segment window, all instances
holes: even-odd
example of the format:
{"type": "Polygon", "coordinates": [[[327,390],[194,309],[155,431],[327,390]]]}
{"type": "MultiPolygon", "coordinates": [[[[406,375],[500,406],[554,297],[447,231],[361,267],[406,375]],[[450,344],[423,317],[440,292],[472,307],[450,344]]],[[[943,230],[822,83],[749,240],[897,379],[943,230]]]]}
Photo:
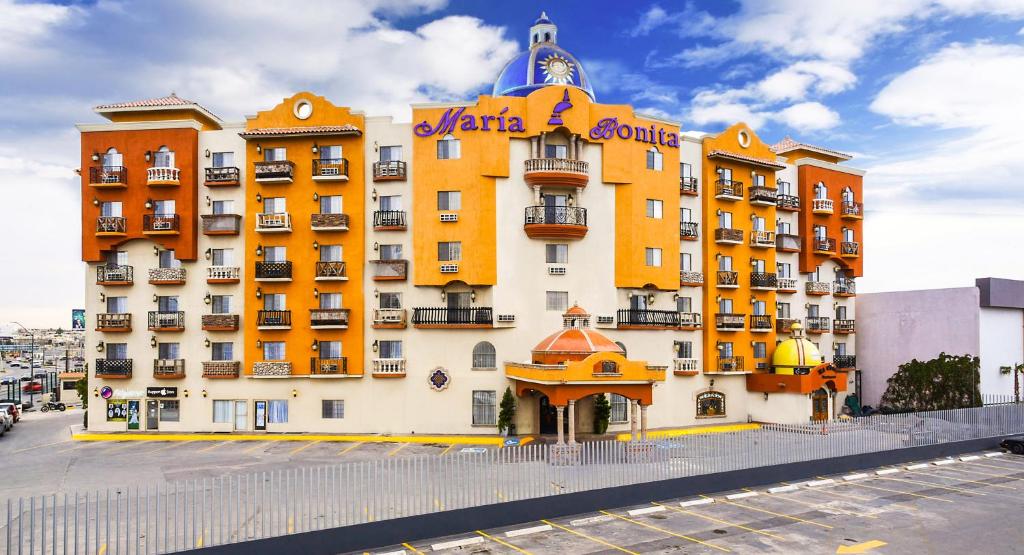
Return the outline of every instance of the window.
{"type": "Polygon", "coordinates": [[[402,342],[399,340],[381,340],[378,345],[378,351],[380,358],[391,359],[399,359],[403,357],[402,352],[402,342]]]}
{"type": "Polygon", "coordinates": [[[319,248],[321,262],[340,262],[343,260],[342,245],[321,245],[319,248]]]}
{"type": "Polygon", "coordinates": [[[158,358],[162,360],[171,360],[180,358],[180,343],[158,343],[158,358]]]}
{"type": "Polygon", "coordinates": [[[709,391],[701,393],[697,397],[697,417],[712,417],[725,416],[725,394],[715,391],[709,391]]]}
{"type": "Polygon", "coordinates": [[[610,395],[611,415],[610,413],[609,421],[613,423],[624,423],[628,421],[629,415],[629,400],[625,397],[621,395],[612,393],[610,395]]]}
{"type": "Polygon", "coordinates": [[[461,242],[438,242],[438,261],[457,261],[461,260],[461,242]]]}
{"type": "Polygon", "coordinates": [[[216,342],[211,344],[211,356],[213,361],[233,361],[233,343],[229,342],[216,342]]]}
{"type": "Polygon", "coordinates": [[[649,247],[645,249],[645,265],[651,267],[660,267],[662,264],[662,249],[649,247]]]}
{"type": "Polygon", "coordinates": [[[676,358],[693,358],[693,345],[691,341],[676,341],[674,343],[676,354],[676,358]]]}
{"type": "Polygon", "coordinates": [[[159,259],[158,263],[160,268],[179,268],[181,265],[180,261],[175,257],[175,252],[172,248],[171,250],[161,250],[159,253],[159,259]]]}
{"type": "Polygon", "coordinates": [[[211,262],[213,266],[231,266],[233,261],[233,249],[211,249],[211,262]]]}
{"type": "Polygon", "coordinates": [[[263,305],[264,310],[280,311],[286,309],[286,294],[282,293],[268,293],[263,295],[263,305]]]}
{"type": "Polygon", "coordinates": [[[264,261],[269,262],[283,262],[287,261],[286,247],[281,246],[264,247],[264,261]]]}
{"type": "Polygon", "coordinates": [[[719,228],[728,229],[732,229],[732,213],[723,211],[718,218],[719,222],[719,228]]]}
{"type": "Polygon", "coordinates": [[[268,198],[264,198],[263,205],[264,203],[264,213],[271,214],[283,214],[287,212],[286,203],[286,197],[270,197],[268,198]]]}
{"type": "Polygon", "coordinates": [[[234,213],[232,200],[217,200],[212,202],[212,214],[216,215],[227,214],[232,214],[234,213]]]}
{"type": "Polygon", "coordinates": [[[752,229],[758,231],[766,231],[766,222],[765,217],[755,216],[752,222],[752,229]]]}
{"type": "Polygon", "coordinates": [[[779,234],[791,234],[791,225],[789,222],[779,221],[777,224],[777,230],[779,234]]]}
{"type": "Polygon", "coordinates": [[[751,262],[752,268],[752,272],[757,273],[765,273],[765,261],[762,259],[753,259],[751,262]]]}
{"type": "Polygon", "coordinates": [[[123,206],[121,201],[114,201],[112,202],[101,202],[100,213],[101,217],[123,217],[123,206]]]}
{"type": "Polygon", "coordinates": [[[732,271],[732,256],[720,256],[718,260],[718,271],[732,271]]]}
{"type": "Polygon", "coordinates": [[[753,357],[756,359],[762,359],[767,357],[766,352],[766,342],[753,342],[753,357]]]}
{"type": "Polygon", "coordinates": [[[637,294],[633,294],[630,298],[630,309],[635,311],[640,310],[640,311],[648,309],[648,298],[646,294],[642,291],[637,294]]]}
{"type": "Polygon", "coordinates": [[[827,187],[823,182],[818,182],[814,187],[814,191],[815,199],[827,199],[827,187]]]}
{"type": "Polygon", "coordinates": [[[765,176],[761,174],[754,174],[752,177],[752,185],[758,187],[765,187],[765,176]]]}
{"type": "Polygon", "coordinates": [[[693,169],[691,164],[687,163],[680,163],[680,176],[685,179],[692,178],[693,176],[693,169]]]}
{"type": "Polygon", "coordinates": [[[285,347],[286,343],[281,341],[268,341],[263,343],[263,357],[265,361],[278,361],[285,360],[285,347]]]}
{"type": "Polygon", "coordinates": [[[545,144],[545,152],[544,154],[545,158],[558,158],[563,159],[567,158],[567,145],[553,144],[545,144]]]}
{"type": "Polygon", "coordinates": [[[838,320],[847,320],[847,308],[844,304],[836,307],[835,312],[835,318],[838,320]]]}
{"type": "Polygon", "coordinates": [[[212,167],[216,168],[233,167],[233,152],[216,152],[212,154],[212,167]]]}
{"type": "Polygon", "coordinates": [[[568,244],[546,244],[546,263],[567,263],[568,244]]]}
{"type": "Polygon", "coordinates": [[[398,309],[402,308],[401,297],[401,293],[387,293],[383,292],[379,294],[379,308],[384,309],[398,309]]]}
{"type": "Polygon", "coordinates": [[[127,360],[127,343],[106,343],[106,360],[127,360]]]}
{"type": "Polygon", "coordinates": [[[157,200],[153,202],[154,208],[154,215],[161,216],[173,216],[175,213],[175,200],[157,200]]]}
{"type": "Polygon", "coordinates": [[[821,281],[820,276],[821,270],[821,266],[816,266],[814,271],[808,274],[808,280],[811,281],[817,282],[821,281]]]}
{"type": "Polygon", "coordinates": [[[450,134],[444,136],[442,139],[437,141],[437,159],[460,159],[460,141],[450,134]]]}
{"type": "Polygon", "coordinates": [[[755,300],[752,305],[753,315],[759,316],[766,315],[766,301],[759,300],[755,300]]]}
{"type": "Polygon", "coordinates": [[[157,296],[157,307],[159,312],[173,312],[178,311],[178,296],[157,296]]]}
{"type": "Polygon", "coordinates": [[[496,425],[496,391],[472,391],[472,424],[475,426],[492,426],[496,425]]]}
{"type": "Polygon", "coordinates": [[[319,298],[319,308],[324,309],[342,309],[342,293],[320,293],[319,298]]]}
{"type": "Polygon", "coordinates": [[[855,242],[855,237],[854,230],[850,228],[844,228],[842,231],[843,237],[843,241],[848,242],[855,242]]]}
{"type": "Polygon", "coordinates": [[[676,308],[677,312],[689,313],[692,312],[692,297],[678,297],[676,300],[676,308]]]}
{"type": "Polygon", "coordinates": [[[845,203],[853,203],[855,200],[854,194],[851,188],[847,187],[842,190],[842,201],[845,203]]]}
{"type": "Polygon", "coordinates": [[[461,191],[438,191],[438,210],[447,211],[456,211],[461,209],[461,191]]]}
{"type": "Polygon", "coordinates": [[[175,167],[174,162],[174,151],[172,151],[166,146],[161,146],[157,152],[153,153],[153,167],[158,168],[171,168],[175,167]]]}
{"type": "Polygon", "coordinates": [[[67,391],[76,391],[76,381],[66,380],[61,381],[62,390],[67,391]]]}
{"type": "Polygon", "coordinates": [[[847,346],[845,342],[839,342],[834,344],[834,354],[837,356],[845,356],[847,353],[847,346]]]}
{"type": "Polygon", "coordinates": [[[732,299],[721,299],[718,304],[719,306],[719,312],[726,314],[731,314],[733,309],[733,303],[732,299]]]}
{"type": "Polygon", "coordinates": [[[490,343],[485,341],[476,344],[473,349],[472,358],[472,369],[492,369],[496,368],[496,354],[494,346],[490,343]]]}
{"type": "Polygon", "coordinates": [[[274,148],[264,148],[263,151],[264,157],[264,161],[283,161],[287,160],[287,155],[286,148],[280,147],[274,148]]]}
{"type": "Polygon", "coordinates": [[[344,400],[330,400],[324,399],[322,402],[322,419],[344,419],[344,400]]]}
{"type": "Polygon", "coordinates": [[[819,306],[815,304],[810,304],[807,308],[808,317],[819,317],[819,306]]]}
{"type": "Polygon", "coordinates": [[[229,295],[213,295],[211,298],[211,314],[227,314],[231,313],[231,301],[232,297],[229,295]]]}
{"type": "Polygon", "coordinates": [[[380,260],[402,260],[402,245],[398,244],[394,244],[392,245],[380,245],[380,260]]]}
{"type": "Polygon", "coordinates": [[[318,341],[318,350],[321,358],[332,359],[337,359],[342,357],[342,345],[341,341],[318,341]]]}
{"type": "Polygon", "coordinates": [[[656,147],[653,147],[647,151],[646,156],[647,169],[659,171],[663,170],[663,156],[656,147]]]}
{"type": "Polygon", "coordinates": [[[825,226],[819,225],[815,225],[813,229],[815,238],[818,239],[825,239],[827,236],[827,230],[825,226]]]}
{"type": "Polygon", "coordinates": [[[102,158],[103,168],[117,168],[123,166],[123,155],[114,148],[109,148],[102,158]]]}
{"type": "Polygon", "coordinates": [[[732,174],[732,169],[728,168],[720,168],[718,172],[720,176],[720,181],[727,184],[732,182],[733,172],[732,174]]]}
{"type": "Polygon", "coordinates": [[[694,222],[693,218],[692,209],[688,208],[680,208],[680,222],[694,222]]]}
{"type": "Polygon", "coordinates": [[[125,251],[118,251],[108,251],[106,254],[106,265],[111,266],[128,265],[128,253],[125,251]]]}
{"type": "Polygon", "coordinates": [[[568,292],[564,291],[546,291],[546,311],[553,311],[564,312],[568,307],[568,292]]]}
{"type": "Polygon", "coordinates": [[[343,157],[342,152],[342,147],[339,145],[329,145],[325,146],[318,146],[320,160],[338,161],[335,163],[340,163],[340,161],[343,157]]]}
{"type": "Polygon", "coordinates": [[[342,196],[338,195],[333,195],[329,196],[320,196],[320,214],[342,214],[342,196]]]}
{"type": "Polygon", "coordinates": [[[788,196],[792,196],[792,186],[790,182],[782,181],[777,181],[778,193],[780,195],[788,196]]]}
{"type": "Polygon", "coordinates": [[[791,265],[790,263],[780,263],[782,262],[776,264],[777,273],[779,278],[790,278],[792,274],[791,265]]]}
{"type": "Polygon", "coordinates": [[[161,400],[159,403],[159,420],[165,422],[178,422],[180,413],[180,400],[161,400]]]}
{"type": "Polygon", "coordinates": [[[680,269],[687,272],[692,271],[692,254],[688,253],[680,253],[680,269]]]}
{"type": "Polygon", "coordinates": [[[106,300],[106,309],[107,313],[111,313],[122,314],[127,312],[127,297],[122,296],[116,297],[110,297],[108,296],[106,300]]]}
{"type": "Polygon", "coordinates": [[[661,219],[663,216],[663,201],[655,199],[647,199],[646,204],[646,216],[649,218],[661,219]]]}
{"type": "Polygon", "coordinates": [[[381,162],[398,161],[402,160],[402,147],[399,145],[393,145],[391,146],[382,146],[379,150],[379,159],[381,162]]]}
{"type": "Polygon", "coordinates": [[[779,302],[781,303],[777,303],[777,318],[782,319],[789,319],[791,312],[791,307],[790,303],[783,303],[779,302]]]}
{"type": "Polygon", "coordinates": [[[107,412],[106,417],[107,421],[116,422],[125,422],[127,419],[127,401],[110,399],[111,400],[107,400],[107,412]]]}
{"type": "Polygon", "coordinates": [[[213,423],[229,424],[233,422],[233,405],[234,401],[228,400],[213,400],[213,423]]]}
{"type": "Polygon", "coordinates": [[[288,422],[288,400],[268,400],[268,423],[273,424],[283,424],[288,422]]]}
{"type": "Polygon", "coordinates": [[[403,211],[402,203],[402,199],[401,195],[388,195],[379,197],[380,209],[382,211],[403,211]]]}

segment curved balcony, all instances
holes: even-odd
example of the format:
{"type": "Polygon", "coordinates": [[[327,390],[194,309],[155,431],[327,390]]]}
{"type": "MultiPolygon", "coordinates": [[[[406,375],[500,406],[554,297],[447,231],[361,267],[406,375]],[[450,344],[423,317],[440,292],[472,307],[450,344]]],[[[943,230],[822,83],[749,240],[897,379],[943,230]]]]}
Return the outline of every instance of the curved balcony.
{"type": "Polygon", "coordinates": [[[254,177],[256,182],[261,183],[293,183],[294,166],[293,162],[285,160],[286,161],[258,161],[254,162],[254,177]]]}
{"type": "Polygon", "coordinates": [[[312,308],[310,311],[310,325],[311,329],[347,329],[349,324],[349,317],[350,309],[340,309],[312,308]]]}
{"type": "Polygon", "coordinates": [[[127,232],[126,227],[126,218],[118,216],[101,216],[96,219],[96,228],[95,235],[101,237],[113,236],[111,237],[125,236],[127,232]]]}
{"type": "Polygon", "coordinates": [[[238,214],[203,214],[201,217],[203,234],[208,236],[227,235],[231,236],[238,235],[241,230],[241,220],[242,216],[238,214]]]}
{"type": "Polygon", "coordinates": [[[154,359],[153,372],[154,379],[181,379],[185,378],[185,359],[154,359]]]}
{"type": "Polygon", "coordinates": [[[860,256],[859,247],[859,243],[857,242],[844,241],[840,243],[840,253],[841,257],[846,258],[856,258],[860,256]]]}
{"type": "Polygon", "coordinates": [[[743,243],[744,239],[743,232],[741,229],[724,228],[716,228],[715,233],[715,242],[719,244],[728,244],[739,245],[743,243]]]}
{"type": "Polygon", "coordinates": [[[858,220],[863,218],[863,203],[858,202],[845,201],[841,203],[841,209],[840,214],[843,219],[847,219],[858,220]]]}
{"type": "Polygon", "coordinates": [[[238,186],[240,183],[240,170],[236,167],[210,167],[205,169],[205,177],[204,184],[209,187],[226,186],[238,186]]]}
{"type": "Polygon", "coordinates": [[[530,206],[525,208],[524,223],[524,230],[529,238],[560,239],[579,239],[585,237],[588,230],[587,223],[587,212],[585,208],[562,206],[530,206]]]}
{"type": "Polygon", "coordinates": [[[718,270],[716,276],[716,287],[721,288],[733,289],[739,287],[738,280],[738,271],[718,270]]]}
{"type": "Polygon", "coordinates": [[[166,167],[152,167],[147,169],[147,184],[151,186],[176,186],[180,184],[180,171],[178,168],[166,167]]]}
{"type": "Polygon", "coordinates": [[[127,187],[127,172],[125,167],[121,166],[104,166],[93,166],[89,168],[89,185],[98,188],[123,188],[127,187]]]}
{"type": "Polygon", "coordinates": [[[718,179],[715,181],[716,189],[715,198],[723,200],[733,200],[735,201],[742,200],[744,185],[742,181],[722,179],[718,179]]]}
{"type": "Polygon", "coordinates": [[[315,269],[315,281],[347,281],[348,279],[346,272],[346,263],[343,261],[317,261],[315,269]]]}
{"type": "Polygon", "coordinates": [[[697,287],[703,285],[704,281],[704,275],[702,272],[686,271],[680,271],[680,285],[683,286],[697,287]]]}
{"type": "Polygon", "coordinates": [[[315,231],[349,231],[349,214],[318,213],[311,214],[311,229],[315,231]]]}
{"type": "Polygon", "coordinates": [[[130,379],[132,376],[132,371],[133,363],[132,359],[95,359],[95,375],[97,378],[114,379],[130,379]]]}
{"type": "Polygon", "coordinates": [[[373,181],[405,181],[407,172],[407,162],[398,160],[392,160],[390,161],[381,161],[373,163],[373,181]]]}
{"type": "Polygon", "coordinates": [[[315,181],[348,181],[349,177],[349,167],[348,160],[343,158],[337,159],[314,159],[312,162],[312,179],[315,181]]]}
{"type": "Polygon", "coordinates": [[[133,285],[133,267],[126,265],[110,265],[104,264],[96,267],[96,284],[109,286],[128,285],[133,285]]]}
{"type": "Polygon", "coordinates": [[[830,199],[812,199],[812,213],[829,215],[833,214],[833,201],[830,199]]]}
{"type": "Polygon", "coordinates": [[[716,330],[721,331],[741,331],[745,329],[745,314],[725,313],[716,313],[715,318],[716,330]]]}
{"type": "Polygon", "coordinates": [[[524,160],[524,179],[529,186],[551,186],[584,187],[589,183],[589,163],[585,161],[561,158],[540,158],[524,160]]]}
{"type": "Polygon", "coordinates": [[[750,234],[750,246],[757,248],[776,248],[776,234],[774,231],[758,230],[753,230],[750,234]]]}
{"type": "Polygon", "coordinates": [[[262,233],[287,233],[292,231],[292,224],[289,213],[257,213],[256,231],[262,233]]]}
{"type": "Polygon", "coordinates": [[[145,214],[143,217],[143,234],[148,235],[178,235],[180,230],[180,216],[177,214],[164,215],[154,214],[145,214]]]}
{"type": "Polygon", "coordinates": [[[777,273],[756,272],[752,272],[750,276],[750,286],[752,290],[775,290],[777,287],[777,273]]]}
{"type": "Polygon", "coordinates": [[[813,250],[814,254],[829,255],[834,255],[836,252],[836,240],[832,238],[826,238],[817,237],[813,239],[813,250]]]}
{"type": "Polygon", "coordinates": [[[292,281],[292,263],[288,261],[273,262],[267,261],[257,261],[255,264],[255,281],[262,281],[274,282],[283,281],[292,281]]]}
{"type": "Polygon", "coordinates": [[[407,229],[406,215],[406,211],[396,210],[378,210],[373,212],[373,229],[376,231],[403,231],[407,229]]]}
{"type": "Polygon", "coordinates": [[[772,320],[770,315],[751,315],[750,318],[751,332],[770,332],[773,328],[772,320]]]}
{"type": "Polygon", "coordinates": [[[680,238],[684,240],[698,240],[698,226],[697,222],[680,222],[680,238]]]}
{"type": "Polygon", "coordinates": [[[698,186],[698,182],[696,177],[680,177],[680,194],[682,195],[697,196],[699,191],[698,186]]]}
{"type": "Polygon", "coordinates": [[[257,329],[262,330],[279,330],[291,328],[291,310],[257,310],[257,329]]]}
{"type": "Polygon", "coordinates": [[[697,376],[700,372],[699,363],[698,359],[692,358],[677,358],[673,360],[673,374],[679,376],[697,376]]]}

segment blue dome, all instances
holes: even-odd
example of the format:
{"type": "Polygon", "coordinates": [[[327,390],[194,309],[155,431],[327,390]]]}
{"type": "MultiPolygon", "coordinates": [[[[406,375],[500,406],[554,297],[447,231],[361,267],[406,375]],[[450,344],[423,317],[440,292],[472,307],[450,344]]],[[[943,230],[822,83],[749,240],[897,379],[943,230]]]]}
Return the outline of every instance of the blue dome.
{"type": "Polygon", "coordinates": [[[567,85],[576,87],[584,91],[592,100],[596,100],[592,86],[580,62],[571,54],[551,41],[534,44],[529,51],[520,54],[507,64],[494,84],[493,95],[520,96],[524,97],[534,91],[546,86],[555,85],[567,85]]]}

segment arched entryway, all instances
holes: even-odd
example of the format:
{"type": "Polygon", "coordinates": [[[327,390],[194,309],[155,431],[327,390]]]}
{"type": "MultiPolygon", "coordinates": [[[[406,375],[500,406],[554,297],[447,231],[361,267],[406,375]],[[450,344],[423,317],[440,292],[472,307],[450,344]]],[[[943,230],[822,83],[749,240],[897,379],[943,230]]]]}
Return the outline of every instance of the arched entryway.
{"type": "Polygon", "coordinates": [[[811,394],[812,414],[812,420],[816,422],[825,421],[829,420],[829,400],[830,396],[827,390],[822,388],[817,390],[811,394]]]}

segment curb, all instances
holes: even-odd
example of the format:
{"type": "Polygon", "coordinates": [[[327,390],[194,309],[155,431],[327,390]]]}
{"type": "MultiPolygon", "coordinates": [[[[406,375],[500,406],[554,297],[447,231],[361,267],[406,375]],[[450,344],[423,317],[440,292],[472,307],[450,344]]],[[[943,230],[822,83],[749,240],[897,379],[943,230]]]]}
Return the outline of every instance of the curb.
{"type": "MultiPolygon", "coordinates": [[[[494,446],[503,447],[506,438],[498,437],[440,436],[402,436],[305,434],[301,435],[249,434],[227,434],[205,433],[178,434],[126,433],[72,433],[71,437],[72,441],[178,441],[182,442],[201,441],[236,441],[307,442],[351,442],[374,443],[399,443],[422,444],[432,443],[456,445],[494,446]]],[[[520,445],[525,445],[534,441],[534,437],[525,437],[520,440],[520,445]]]]}

